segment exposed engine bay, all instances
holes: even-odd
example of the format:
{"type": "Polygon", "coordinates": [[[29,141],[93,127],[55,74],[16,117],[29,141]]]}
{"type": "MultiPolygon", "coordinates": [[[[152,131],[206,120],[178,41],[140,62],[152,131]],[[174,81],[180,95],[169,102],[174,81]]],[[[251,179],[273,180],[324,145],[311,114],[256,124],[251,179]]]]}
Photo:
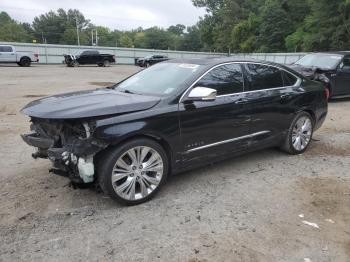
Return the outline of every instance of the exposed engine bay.
{"type": "Polygon", "coordinates": [[[90,123],[71,120],[49,120],[45,119],[31,118],[31,129],[32,133],[28,134],[22,135],[23,140],[29,145],[37,148],[36,152],[32,154],[33,158],[41,158],[50,159],[54,167],[50,171],[56,174],[69,177],[73,183],[90,183],[94,181],[95,176],[94,155],[108,146],[105,142],[99,140],[92,137],[94,126],[90,123]]]}

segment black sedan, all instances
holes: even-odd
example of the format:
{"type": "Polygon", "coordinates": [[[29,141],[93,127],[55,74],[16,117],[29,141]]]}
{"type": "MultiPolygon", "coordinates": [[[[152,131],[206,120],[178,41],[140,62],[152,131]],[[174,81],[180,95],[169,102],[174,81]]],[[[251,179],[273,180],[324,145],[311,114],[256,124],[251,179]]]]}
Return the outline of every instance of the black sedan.
{"type": "Polygon", "coordinates": [[[148,67],[157,63],[169,60],[170,59],[166,56],[162,55],[151,55],[141,58],[136,58],[135,61],[135,65],[137,65],[141,67],[148,67]]]}
{"type": "Polygon", "coordinates": [[[330,98],[339,98],[346,97],[350,96],[350,52],[335,52],[331,53],[315,53],[306,55],[294,64],[290,66],[293,69],[304,75],[306,77],[310,79],[322,82],[325,86],[330,98]]]}
{"type": "Polygon", "coordinates": [[[200,60],[175,60],[161,63],[139,72],[116,85],[108,88],[52,96],[31,102],[21,111],[31,117],[31,134],[22,135],[25,142],[38,149],[33,157],[49,158],[53,164],[52,172],[67,176],[75,183],[96,183],[107,194],[124,204],[138,204],[151,198],[160,188],[169,174],[174,174],[229,157],[268,147],[279,147],[290,154],[300,154],[306,151],[311,141],[313,133],[321,126],[327,116],[327,100],[324,86],[320,83],[309,80],[293,70],[278,64],[249,60],[206,59],[200,60]]]}

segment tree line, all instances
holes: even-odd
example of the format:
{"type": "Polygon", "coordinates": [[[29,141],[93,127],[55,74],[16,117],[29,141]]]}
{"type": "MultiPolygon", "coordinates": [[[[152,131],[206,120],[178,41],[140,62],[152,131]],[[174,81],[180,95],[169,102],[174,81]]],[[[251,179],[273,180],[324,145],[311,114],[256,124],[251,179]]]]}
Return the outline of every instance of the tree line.
{"type": "Polygon", "coordinates": [[[207,12],[195,25],[187,27],[181,24],[173,25],[165,29],[157,26],[145,29],[141,27],[133,30],[123,31],[95,25],[78,10],[74,9],[51,11],[35,17],[31,24],[17,22],[4,12],[0,12],[0,41],[33,42],[55,44],[77,44],[77,27],[81,45],[91,45],[93,41],[92,30],[98,30],[98,46],[146,48],[150,49],[227,52],[265,52],[348,50],[350,44],[350,0],[212,0],[191,0],[196,7],[204,7],[207,12]]]}
{"type": "Polygon", "coordinates": [[[350,46],[350,0],[192,0],[195,6],[206,8],[207,14],[197,23],[200,31],[201,40],[205,48],[209,48],[221,51],[230,49],[233,52],[266,52],[297,51],[314,51],[347,50],[350,46]]]}

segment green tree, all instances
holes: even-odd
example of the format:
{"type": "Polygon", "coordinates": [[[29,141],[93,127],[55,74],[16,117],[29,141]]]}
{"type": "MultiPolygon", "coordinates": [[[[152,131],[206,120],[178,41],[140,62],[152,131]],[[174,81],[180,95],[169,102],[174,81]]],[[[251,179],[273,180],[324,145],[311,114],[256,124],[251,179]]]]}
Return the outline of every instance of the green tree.
{"type": "Polygon", "coordinates": [[[175,25],[170,26],[167,30],[167,31],[176,35],[183,35],[184,31],[186,28],[186,26],[181,24],[176,24],[178,25],[173,26],[175,25]]]}
{"type": "Polygon", "coordinates": [[[119,42],[121,47],[126,47],[130,48],[133,47],[133,43],[131,38],[128,35],[124,34],[120,37],[119,42]]]}
{"type": "Polygon", "coordinates": [[[187,31],[184,35],[183,39],[182,39],[180,48],[181,50],[190,51],[200,51],[203,47],[201,43],[200,36],[200,31],[198,27],[199,26],[194,25],[194,26],[187,27],[187,31]]]}
{"type": "Polygon", "coordinates": [[[25,42],[31,42],[33,38],[32,34],[31,33],[27,27],[27,24],[23,24],[19,23],[12,19],[11,18],[6,12],[1,12],[0,15],[0,41],[4,41],[25,42]]]}
{"type": "Polygon", "coordinates": [[[260,19],[253,13],[251,13],[248,19],[244,20],[243,20],[234,26],[231,33],[231,47],[233,52],[243,52],[247,53],[256,51],[257,45],[258,27],[260,23],[260,19]]]}
{"type": "Polygon", "coordinates": [[[293,33],[292,21],[288,14],[283,8],[279,0],[267,0],[262,10],[261,15],[261,20],[264,22],[260,25],[258,41],[259,45],[259,50],[263,52],[277,52],[285,49],[285,39],[289,34],[293,33]]]}
{"type": "MultiPolygon", "coordinates": [[[[75,10],[69,9],[67,12],[63,9],[58,9],[57,12],[51,11],[34,18],[32,25],[35,35],[39,39],[46,38],[47,43],[51,43],[55,44],[60,43],[72,43],[73,39],[72,28],[76,28],[78,26],[79,31],[82,31],[88,27],[90,23],[79,10],[73,9],[75,10]],[[68,30],[65,34],[65,32],[68,28],[68,30]],[[65,36],[64,41],[62,40],[65,36]]],[[[75,41],[77,44],[77,37],[75,34],[75,41]]]]}

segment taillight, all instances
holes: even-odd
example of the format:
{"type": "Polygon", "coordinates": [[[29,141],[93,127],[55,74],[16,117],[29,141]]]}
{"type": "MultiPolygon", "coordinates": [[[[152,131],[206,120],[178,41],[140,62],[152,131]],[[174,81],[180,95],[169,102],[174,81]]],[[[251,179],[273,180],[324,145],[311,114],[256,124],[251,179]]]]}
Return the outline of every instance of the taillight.
{"type": "Polygon", "coordinates": [[[326,84],[324,91],[324,95],[327,101],[328,99],[329,101],[330,95],[330,91],[327,85],[326,84]]]}

